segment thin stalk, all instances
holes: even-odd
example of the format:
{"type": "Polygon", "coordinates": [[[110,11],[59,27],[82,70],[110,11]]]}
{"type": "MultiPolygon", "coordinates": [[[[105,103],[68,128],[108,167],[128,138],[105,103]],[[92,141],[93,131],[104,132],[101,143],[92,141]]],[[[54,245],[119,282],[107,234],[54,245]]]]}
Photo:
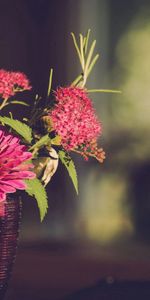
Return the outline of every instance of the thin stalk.
{"type": "Polygon", "coordinates": [[[91,89],[87,91],[89,92],[87,93],[95,93],[99,92],[106,93],[117,93],[121,94],[123,92],[119,90],[115,90],[103,89],[91,89]]]}
{"type": "MultiPolygon", "coordinates": [[[[85,155],[90,156],[96,158],[95,154],[90,152],[85,152],[85,155]]],[[[72,149],[71,151],[76,153],[82,155],[82,151],[80,151],[76,149],[72,149]]]]}
{"type": "Polygon", "coordinates": [[[53,70],[51,67],[50,72],[49,79],[48,90],[47,95],[49,98],[50,95],[52,84],[53,70]]]}
{"type": "MultiPolygon", "coordinates": [[[[34,158],[38,152],[39,149],[38,148],[34,148],[33,152],[32,153],[32,158],[34,158]]],[[[30,149],[29,150],[30,152],[30,149]]]]}

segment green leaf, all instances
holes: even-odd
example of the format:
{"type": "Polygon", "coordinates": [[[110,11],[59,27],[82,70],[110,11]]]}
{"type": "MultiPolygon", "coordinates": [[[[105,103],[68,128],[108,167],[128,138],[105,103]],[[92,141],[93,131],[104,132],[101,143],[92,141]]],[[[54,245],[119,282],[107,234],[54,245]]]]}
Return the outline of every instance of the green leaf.
{"type": "Polygon", "coordinates": [[[38,149],[42,147],[43,146],[48,144],[48,141],[49,143],[51,139],[50,138],[48,134],[47,134],[44,136],[31,147],[30,146],[30,150],[32,150],[36,148],[38,148],[38,149]]]}
{"type": "Polygon", "coordinates": [[[89,28],[86,36],[85,49],[85,55],[87,52],[88,46],[89,38],[91,30],[89,28]]]}
{"type": "Polygon", "coordinates": [[[82,35],[82,34],[79,35],[80,39],[80,48],[81,60],[82,64],[81,65],[84,72],[84,69],[85,61],[84,56],[84,52],[83,47],[84,49],[83,42],[84,44],[83,39],[84,39],[82,35]]]}
{"type": "Polygon", "coordinates": [[[51,144],[54,145],[61,145],[61,137],[58,135],[56,136],[52,139],[51,140],[51,144]]]}
{"type": "Polygon", "coordinates": [[[53,69],[51,67],[50,71],[49,80],[48,89],[47,96],[49,97],[51,92],[52,82],[53,73],[53,69]]]}
{"type": "Polygon", "coordinates": [[[89,51],[86,62],[85,67],[85,73],[86,73],[90,65],[90,63],[92,58],[96,43],[96,40],[94,40],[89,51]]]}
{"type": "Polygon", "coordinates": [[[77,175],[74,163],[70,156],[65,152],[61,150],[60,150],[58,154],[59,154],[59,157],[61,161],[65,166],[69,174],[69,176],[70,176],[74,186],[77,193],[78,195],[78,184],[77,175]]]}
{"type": "Polygon", "coordinates": [[[31,128],[24,123],[23,123],[20,121],[7,117],[0,117],[0,121],[1,123],[9,126],[13,129],[28,142],[31,143],[32,139],[32,132],[31,128]]]}
{"type": "Polygon", "coordinates": [[[123,92],[119,90],[115,90],[103,89],[91,89],[87,91],[89,92],[87,93],[98,93],[96,92],[105,93],[117,93],[121,94],[123,92]]]}
{"type": "Polygon", "coordinates": [[[93,68],[99,57],[99,54],[97,54],[93,59],[87,71],[87,77],[88,77],[93,68]]]}
{"type": "Polygon", "coordinates": [[[81,64],[82,66],[82,60],[80,51],[77,43],[76,38],[73,32],[71,32],[71,35],[73,39],[74,45],[76,49],[78,56],[81,64]]]}
{"type": "Polygon", "coordinates": [[[47,212],[48,207],[48,203],[47,194],[45,189],[41,182],[37,178],[35,179],[29,180],[25,180],[25,182],[27,185],[26,192],[31,196],[36,198],[34,199],[36,199],[40,214],[40,219],[42,222],[47,212]]]}
{"type": "Polygon", "coordinates": [[[10,104],[18,104],[26,106],[29,106],[29,104],[27,104],[27,103],[23,101],[14,100],[9,103],[10,104]]]}

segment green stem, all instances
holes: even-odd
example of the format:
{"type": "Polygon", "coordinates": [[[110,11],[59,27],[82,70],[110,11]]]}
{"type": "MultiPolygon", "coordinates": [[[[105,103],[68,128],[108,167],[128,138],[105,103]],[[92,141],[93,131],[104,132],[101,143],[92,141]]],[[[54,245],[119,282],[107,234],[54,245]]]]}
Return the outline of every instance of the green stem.
{"type": "Polygon", "coordinates": [[[83,77],[83,75],[81,73],[71,84],[71,86],[76,86],[80,81],[83,77]]]}
{"type": "MultiPolygon", "coordinates": [[[[37,153],[38,153],[39,148],[38,150],[38,148],[34,148],[33,153],[31,150],[32,154],[32,158],[35,158],[37,153]]],[[[30,152],[30,149],[29,150],[30,152]]]]}

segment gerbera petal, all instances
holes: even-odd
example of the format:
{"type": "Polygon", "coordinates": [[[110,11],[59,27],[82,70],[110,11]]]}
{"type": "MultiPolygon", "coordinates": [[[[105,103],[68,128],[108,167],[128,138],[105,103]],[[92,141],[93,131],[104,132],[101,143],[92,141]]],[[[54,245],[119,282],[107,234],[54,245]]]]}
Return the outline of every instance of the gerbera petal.
{"type": "Polygon", "coordinates": [[[8,180],[5,182],[4,180],[3,182],[8,184],[6,185],[8,185],[15,188],[16,189],[22,190],[26,189],[26,184],[21,180],[19,179],[15,179],[17,180],[8,180]]]}
{"type": "Polygon", "coordinates": [[[0,203],[6,200],[6,195],[0,188],[0,203]]]}
{"type": "Polygon", "coordinates": [[[4,181],[1,181],[0,186],[0,190],[4,192],[5,193],[13,193],[17,190],[11,185],[9,185],[9,183],[4,181]]]}
{"type": "MultiPolygon", "coordinates": [[[[6,131],[0,130],[0,201],[4,201],[6,198],[7,193],[12,193],[16,192],[16,189],[22,190],[26,189],[26,185],[23,180],[26,179],[31,179],[35,178],[36,174],[30,170],[34,167],[31,163],[27,163],[25,162],[32,158],[32,154],[26,150],[28,149],[23,145],[21,145],[19,138],[15,137],[11,134],[7,134],[6,131]]],[[[0,216],[4,212],[4,208],[2,207],[1,206],[0,216]]],[[[0,75],[1,77],[1,73],[0,71],[0,75]]]]}
{"type": "Polygon", "coordinates": [[[19,173],[19,177],[23,179],[29,178],[27,179],[32,179],[36,177],[36,174],[34,172],[28,171],[19,171],[21,172],[17,172],[19,173]]]}

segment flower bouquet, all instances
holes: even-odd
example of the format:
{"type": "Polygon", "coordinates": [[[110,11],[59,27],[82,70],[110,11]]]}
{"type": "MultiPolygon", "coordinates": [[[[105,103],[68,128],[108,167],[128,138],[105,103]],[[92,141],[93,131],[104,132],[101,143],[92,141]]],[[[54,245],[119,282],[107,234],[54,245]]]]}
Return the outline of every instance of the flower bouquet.
{"type": "Polygon", "coordinates": [[[4,233],[5,229],[10,227],[9,223],[14,224],[12,220],[13,216],[18,219],[20,215],[20,211],[18,203],[19,191],[24,191],[35,198],[37,202],[42,222],[48,209],[48,203],[47,194],[45,188],[56,171],[60,160],[66,168],[72,181],[76,191],[78,194],[78,184],[76,171],[74,163],[71,157],[71,152],[75,152],[81,155],[86,161],[90,157],[94,157],[101,163],[105,159],[105,154],[102,148],[98,146],[97,140],[101,134],[102,128],[101,124],[96,115],[90,96],[92,92],[119,92],[114,90],[105,90],[97,89],[89,90],[85,87],[88,78],[97,60],[99,55],[94,53],[96,42],[89,43],[90,31],[89,29],[85,37],[80,33],[78,43],[75,34],[71,33],[73,41],[81,66],[81,73],[69,86],[59,87],[54,91],[52,89],[52,79],[53,71],[51,68],[47,95],[47,99],[43,99],[37,94],[32,108],[31,106],[31,117],[28,119],[19,120],[14,117],[11,112],[4,114],[5,110],[10,104],[19,105],[29,105],[23,101],[16,100],[16,94],[32,88],[26,76],[22,73],[3,70],[0,70],[0,95],[1,99],[0,106],[1,113],[0,118],[0,234],[4,236],[0,241],[0,255],[5,259],[0,258],[0,288],[6,284],[4,270],[10,271],[12,263],[6,264],[6,258],[12,254],[15,255],[15,250],[12,250],[12,245],[16,249],[16,243],[13,238],[18,236],[14,231],[18,226],[14,225],[11,234],[4,233]]]}

